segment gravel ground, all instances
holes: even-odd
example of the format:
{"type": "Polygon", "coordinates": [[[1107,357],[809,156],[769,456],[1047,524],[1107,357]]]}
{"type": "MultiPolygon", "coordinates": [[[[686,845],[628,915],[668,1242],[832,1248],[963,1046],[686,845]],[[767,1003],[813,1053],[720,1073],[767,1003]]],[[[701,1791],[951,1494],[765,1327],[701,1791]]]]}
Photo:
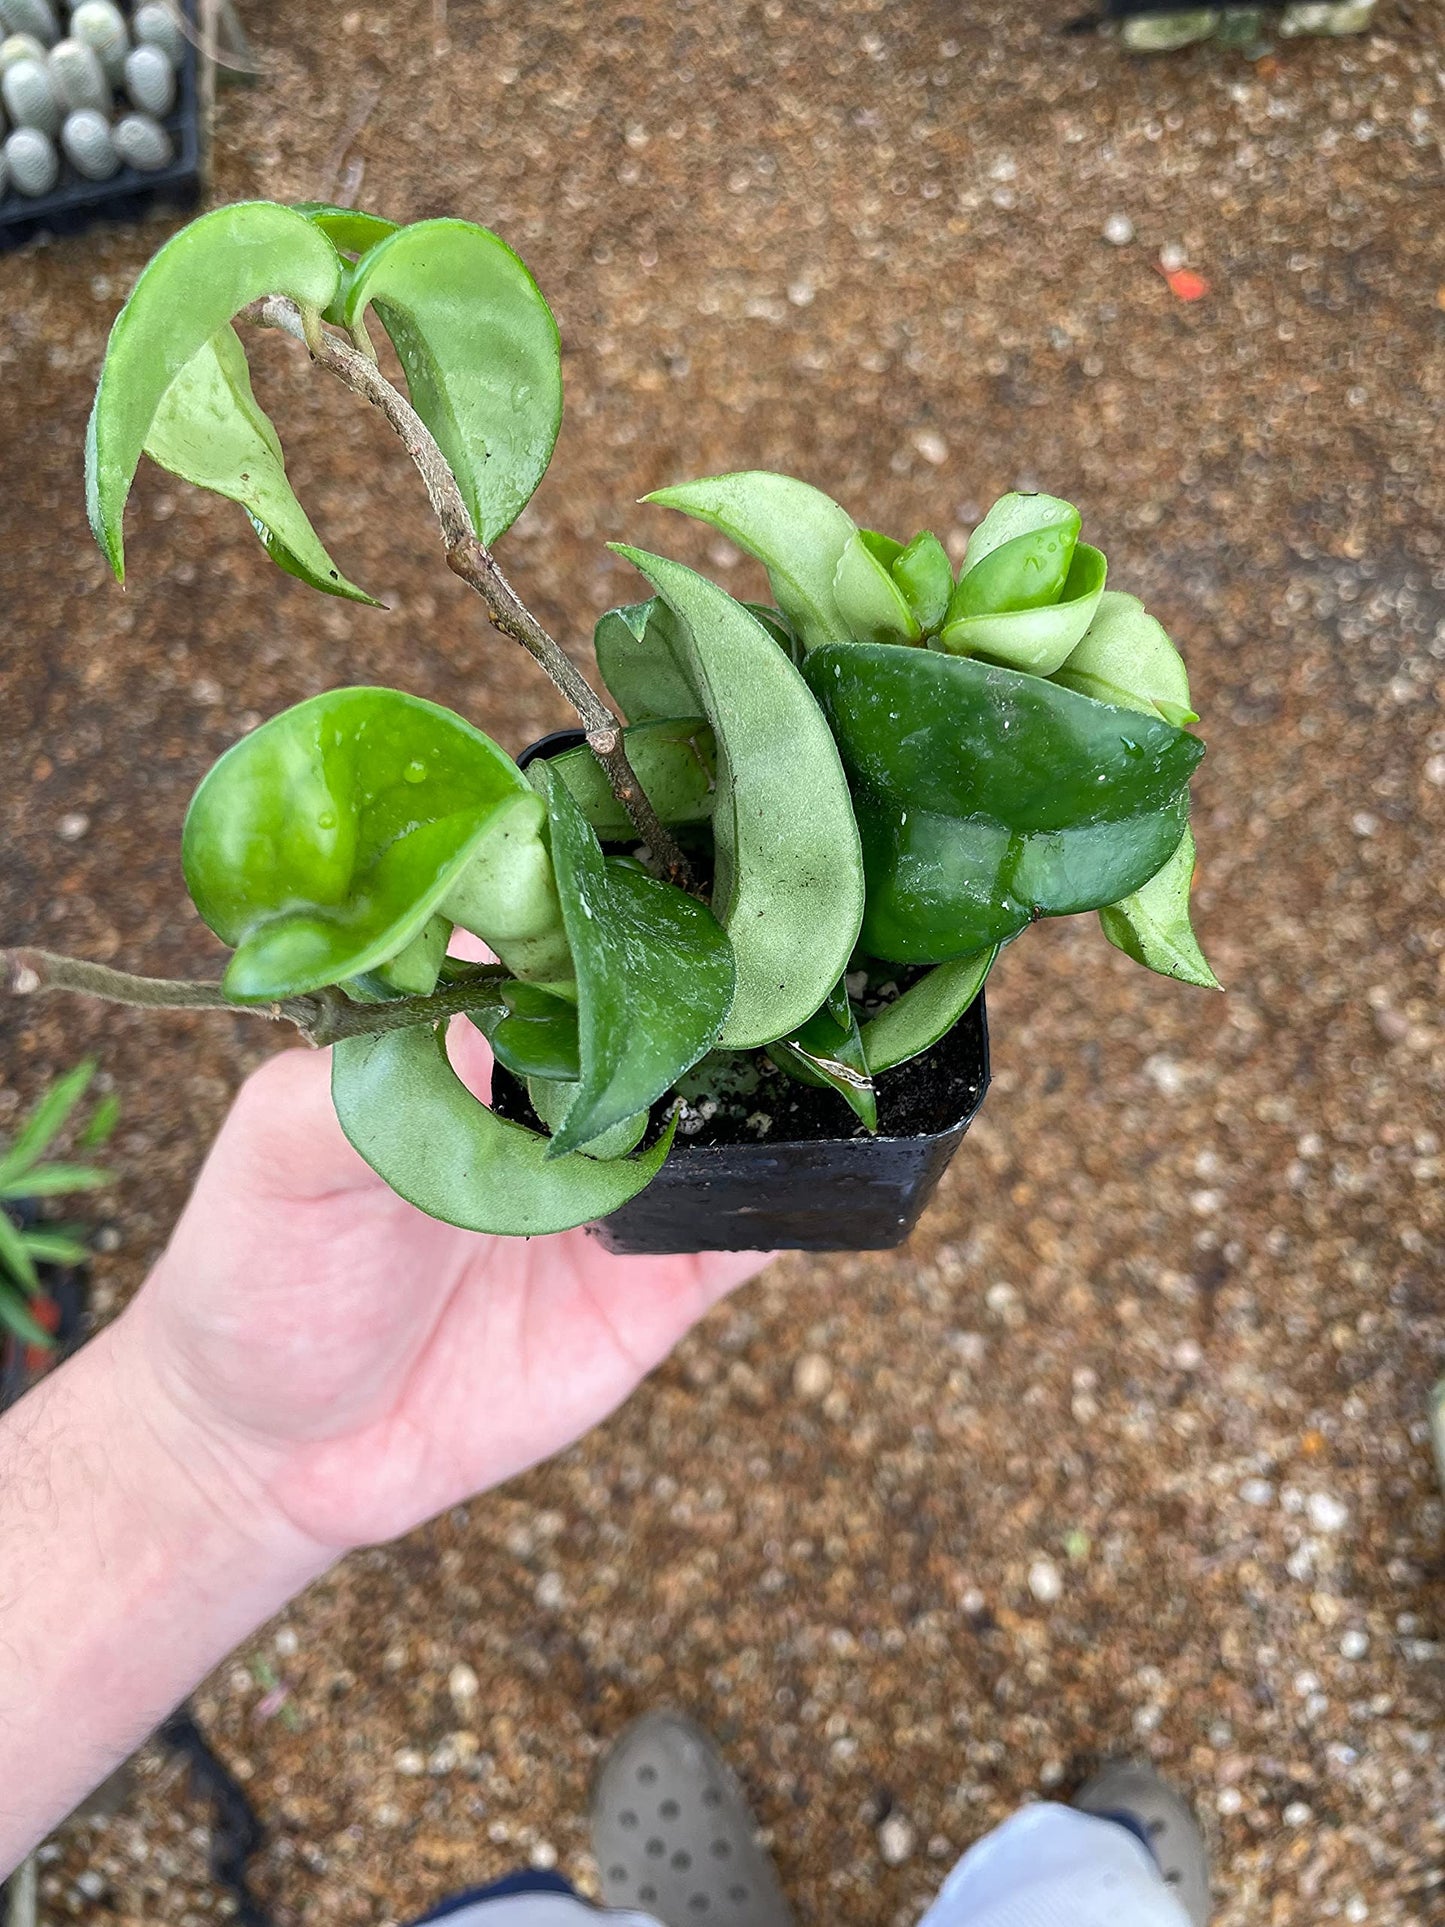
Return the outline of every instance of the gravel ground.
{"type": "MultiPolygon", "coordinates": [[[[603,542],[627,534],[753,585],[752,571],[694,527],[631,504],[648,485],[739,466],[797,470],[898,535],[932,524],[955,546],[998,490],[1040,485],[1077,499],[1121,586],[1145,594],[1187,650],[1211,751],[1197,785],[1201,932],[1229,993],[1213,999],[1145,977],[1081,922],[1031,932],[990,987],[997,1082],[923,1229],[901,1255],[787,1260],[708,1323],[613,1423],[559,1461],[396,1546],[352,1558],[205,1687],[198,1711],[274,1830],[257,1881],[286,1927],[400,1920],[456,1887],[531,1859],[583,1875],[587,1781],[606,1740],[645,1706],[680,1703],[722,1733],[754,1793],[803,1918],[910,1923],[960,1848],[1039,1788],[1065,1788],[1112,1748],[1146,1748],[1196,1797],[1216,1845],[1224,1927],[1445,1921],[1439,1721],[1442,1512],[1425,1445],[1425,1392],[1441,1363],[1445,555],[1440,533],[1445,86],[1434,10],[1387,0],[1371,39],[1290,45],[1254,63],[1214,47],[1147,64],[1057,31],[1073,4],[593,4],[278,5],[251,10],[267,84],[222,96],[217,194],[355,197],[400,219],[453,211],[493,224],[528,257],[562,320],[570,410],[552,475],[505,548],[518,584],[580,653],[596,612],[638,590],[603,542]],[[1209,292],[1182,302],[1159,262],[1202,275],[1209,292]]],[[[234,509],[147,474],[131,510],[131,588],[113,590],[84,528],[78,467],[87,399],[110,317],[163,226],[93,235],[7,259],[0,351],[4,933],[165,973],[215,965],[178,879],[176,832],[198,775],[249,721],[330,683],[387,678],[463,708],[515,747],[563,717],[439,565],[422,505],[382,434],[279,340],[260,349],[258,387],[282,423],[294,478],[344,567],[391,603],[390,614],[326,605],[269,569],[234,509]]],[[[53,1004],[0,1012],[7,1106],[84,1047],[98,1050],[125,1099],[112,1305],[156,1252],[230,1091],[262,1046],[249,1020],[181,1021],[169,1049],[146,1019],[53,1004]]],[[[44,1874],[54,1916],[186,1926],[217,1915],[197,1809],[150,1755],[120,1815],[64,1834],[44,1874]]]]}

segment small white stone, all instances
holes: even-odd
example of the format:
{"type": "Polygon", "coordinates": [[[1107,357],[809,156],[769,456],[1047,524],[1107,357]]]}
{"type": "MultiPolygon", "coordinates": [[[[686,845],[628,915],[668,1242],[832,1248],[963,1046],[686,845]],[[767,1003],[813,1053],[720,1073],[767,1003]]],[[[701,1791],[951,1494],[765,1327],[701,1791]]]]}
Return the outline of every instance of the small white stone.
{"type": "Polygon", "coordinates": [[[529,1860],[531,1866],[544,1871],[554,1869],[558,1860],[558,1853],[555,1845],[545,1840],[540,1840],[530,1849],[529,1860]]]}
{"type": "Polygon", "coordinates": [[[1236,1815],[1243,1809],[1243,1797],[1239,1789],[1233,1786],[1222,1788],[1217,1796],[1216,1803],[1218,1812],[1225,1817],[1236,1815]]]}
{"type": "Polygon", "coordinates": [[[1379,819],[1374,813],[1366,810],[1359,810],[1351,816],[1351,829],[1358,838],[1370,838],[1377,834],[1379,827],[1379,819]]]}
{"type": "Polygon", "coordinates": [[[1113,213],[1107,219],[1103,228],[1103,235],[1106,241],[1117,247],[1126,246],[1133,242],[1136,236],[1136,230],[1133,222],[1126,213],[1113,213]]]}
{"type": "Polygon", "coordinates": [[[393,1756],[393,1764],[396,1771],[407,1777],[418,1777],[426,1771],[426,1760],[421,1752],[414,1748],[401,1748],[393,1756]]]}
{"type": "Polygon", "coordinates": [[[451,1668],[448,1678],[448,1692],[459,1712],[469,1710],[475,1703],[480,1691],[479,1677],[473,1668],[465,1662],[458,1662],[451,1668]]]}
{"type": "Polygon", "coordinates": [[[1310,1806],[1302,1801],[1294,1801],[1287,1805],[1283,1814],[1285,1824],[1292,1827],[1301,1827],[1309,1824],[1313,1818],[1313,1812],[1310,1806]]]}
{"type": "Polygon", "coordinates": [[[1425,780],[1433,786],[1445,788],[1445,754],[1433,755],[1425,761],[1423,772],[1425,780]]]}
{"type": "Polygon", "coordinates": [[[884,1820],[878,1830],[879,1850],[886,1865],[895,1866],[903,1864],[913,1853],[916,1842],[916,1835],[913,1826],[903,1813],[892,1813],[884,1820]]]}
{"type": "Polygon", "coordinates": [[[1059,1568],[1050,1558],[1040,1556],[1031,1564],[1028,1576],[1029,1589],[1036,1600],[1045,1605],[1054,1605],[1061,1599],[1063,1592],[1063,1580],[1059,1568]]]}
{"type": "Polygon", "coordinates": [[[100,1900],[106,1891],[105,1877],[96,1869],[86,1869],[77,1877],[76,1885],[81,1894],[93,1901],[100,1900]]]}
{"type": "Polygon", "coordinates": [[[1203,1352],[1199,1344],[1194,1339],[1187,1339],[1179,1342],[1173,1349],[1172,1358],[1177,1369],[1188,1371],[1198,1370],[1203,1361],[1203,1352]]]}
{"type": "Polygon", "coordinates": [[[62,840],[69,842],[78,841],[85,836],[90,826],[90,817],[84,812],[76,811],[67,813],[61,817],[57,826],[57,833],[62,840]]]}
{"type": "Polygon", "coordinates": [[[1312,1527],[1319,1532],[1329,1534],[1339,1533],[1345,1529],[1349,1521],[1349,1511],[1344,1503],[1329,1493],[1315,1492],[1309,1495],[1307,1501],[1307,1512],[1312,1527]]]}
{"type": "Polygon", "coordinates": [[[1339,1649],[1342,1657],[1347,1660],[1354,1661],[1364,1658],[1369,1649],[1370,1642],[1368,1634],[1360,1629],[1349,1629],[1341,1636],[1339,1649]]]}
{"type": "Polygon", "coordinates": [[[1243,1501],[1251,1506],[1262,1507],[1270,1505],[1274,1497],[1274,1486],[1270,1481],[1263,1478],[1255,1477],[1244,1480],[1240,1488],[1240,1496],[1243,1501]]]}
{"type": "Polygon", "coordinates": [[[299,1638],[295,1630],[288,1626],[281,1626],[274,1635],[273,1643],[276,1653],[283,1658],[295,1657],[299,1650],[299,1638]]]}
{"type": "Polygon", "coordinates": [[[924,429],[917,432],[913,438],[914,446],[919,455],[932,466],[941,466],[948,458],[948,445],[943,436],[936,431],[924,429]]]}
{"type": "Polygon", "coordinates": [[[815,297],[816,291],[812,283],[803,277],[799,277],[788,283],[787,293],[790,304],[801,308],[810,305],[815,297]]]}
{"type": "Polygon", "coordinates": [[[1159,265],[1167,273],[1175,273],[1187,265],[1187,252],[1178,242],[1169,242],[1161,247],[1159,255],[1159,265]]]}
{"type": "Polygon", "coordinates": [[[566,1600],[565,1588],[560,1574],[555,1572],[543,1573],[537,1584],[535,1595],[537,1604],[545,1610],[554,1611],[562,1608],[566,1600]]]}
{"type": "Polygon", "coordinates": [[[833,1375],[831,1363],[823,1354],[815,1352],[805,1352],[798,1357],[793,1368],[793,1388],[797,1397],[805,1402],[814,1403],[822,1399],[831,1387],[833,1375]]]}

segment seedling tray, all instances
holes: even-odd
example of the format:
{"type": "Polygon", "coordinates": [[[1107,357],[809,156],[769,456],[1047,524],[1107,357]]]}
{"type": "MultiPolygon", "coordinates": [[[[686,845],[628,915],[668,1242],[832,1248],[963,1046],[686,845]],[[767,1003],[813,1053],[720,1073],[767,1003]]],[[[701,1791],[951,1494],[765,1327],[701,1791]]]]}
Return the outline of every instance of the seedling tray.
{"type": "MultiPolygon", "coordinates": [[[[198,66],[196,47],[189,36],[177,77],[177,106],[161,122],[172,140],[176,158],[165,168],[146,173],[125,165],[106,182],[85,180],[62,155],[60,183],[47,196],[25,197],[10,187],[0,197],[0,251],[13,250],[46,233],[62,237],[81,233],[98,221],[137,221],[162,204],[188,209],[198,201],[202,183],[198,66]]],[[[192,28],[195,23],[194,0],[183,0],[183,11],[192,28]]]]}

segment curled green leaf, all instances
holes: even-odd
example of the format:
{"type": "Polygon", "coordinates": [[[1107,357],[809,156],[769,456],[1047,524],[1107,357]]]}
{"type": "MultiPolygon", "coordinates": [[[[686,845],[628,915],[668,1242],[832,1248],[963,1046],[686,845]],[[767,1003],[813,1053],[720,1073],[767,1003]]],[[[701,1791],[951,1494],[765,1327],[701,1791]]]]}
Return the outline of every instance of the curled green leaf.
{"type": "Polygon", "coordinates": [[[900,545],[871,531],[858,530],[848,539],[838,564],[833,583],[834,602],[853,640],[883,643],[911,643],[920,640],[921,627],[905,594],[890,572],[890,564],[901,555],[900,545]]]}
{"type": "Polygon", "coordinates": [[[1136,961],[1161,974],[1199,987],[1219,989],[1220,985],[1199,947],[1190,922],[1190,892],[1196,856],[1193,834],[1187,828],[1178,845],[1164,866],[1133,894],[1098,911],[1105,938],[1136,961]]]}
{"type": "Polygon", "coordinates": [[[852,517],[822,491],[791,477],[765,472],[740,472],[658,490],[643,499],[650,503],[671,507],[715,527],[767,568],[775,597],[806,651],[825,642],[851,640],[851,633],[834,597],[834,582],[843,552],[856,530],[852,517]]]}
{"type": "Polygon", "coordinates": [[[442,450],[458,481],[477,535],[489,545],[514,522],[547,470],[560,425],[562,404],[560,345],[555,319],[526,266],[495,234],[461,220],[439,219],[414,223],[380,240],[357,264],[345,302],[346,325],[360,327],[367,307],[374,307],[401,360],[413,405],[442,450]]]}
{"type": "Polygon", "coordinates": [[[470,1230],[498,1235],[539,1236],[567,1230],[608,1215],[644,1188],[666,1160],[677,1124],[673,1118],[659,1141],[640,1157],[604,1161],[581,1155],[553,1156],[551,1139],[499,1117],[465,1088],[447,1059],[444,1034],[426,1026],[343,1040],[332,1049],[332,1097],[343,1131],[356,1150],[393,1190],[433,1218],[470,1230]]]}
{"type": "Polygon", "coordinates": [[[1101,552],[1077,541],[1080,519],[1074,506],[1049,496],[1012,494],[997,502],[971,537],[962,572],[951,599],[939,641],[939,648],[953,655],[979,657],[1040,676],[1051,676],[1086,632],[1104,591],[1108,564],[1101,552]]]}
{"type": "Polygon", "coordinates": [[[396,956],[419,934],[494,828],[501,833],[508,804],[540,816],[540,805],[515,764],[495,743],[454,714],[424,700],[384,689],[354,688],[326,692],[282,713],[243,738],[216,763],[196,792],[184,825],[182,859],[187,885],[204,921],[235,950],[223,979],[228,993],[242,1001],[271,1001],[357,977],[396,956]]]}
{"type": "Polygon", "coordinates": [[[398,224],[362,210],[336,207],[326,203],[304,202],[293,204],[296,211],[304,215],[326,235],[343,259],[342,277],[336,294],[324,312],[324,319],[338,326],[346,326],[346,304],[357,260],[380,242],[398,230],[398,224]]]}
{"type": "Polygon", "coordinates": [[[1087,633],[1051,679],[1092,699],[1155,715],[1180,728],[1200,720],[1191,706],[1187,667],[1161,624],[1146,612],[1138,597],[1106,590],[1087,633]]]}
{"type": "Polygon", "coordinates": [[[146,265],[111,331],[87,433],[86,462],[87,507],[91,526],[118,579],[124,580],[122,518],[130,487],[156,413],[170,385],[210,340],[249,302],[270,295],[289,295],[304,311],[318,316],[336,294],[342,261],[325,235],[302,215],[271,202],[249,202],[217,209],[198,218],[171,238],[146,265]]]}
{"type": "Polygon", "coordinates": [[[374,599],[340,573],[318,538],[286,477],[282,449],[273,424],[255,400],[244,348],[229,322],[199,350],[166,391],[146,435],[145,452],[160,466],[190,482],[242,504],[266,551],[285,571],[327,593],[375,606],[374,599]]]}
{"type": "Polygon", "coordinates": [[[934,534],[923,530],[892,561],[891,574],[906,596],[924,635],[935,635],[943,626],[954,584],[952,571],[947,552],[934,534]]]}
{"type": "Polygon", "coordinates": [[[679,659],[698,706],[712,725],[717,751],[717,788],[712,817],[716,862],[712,904],[731,940],[737,964],[737,991],[720,1041],[725,1048],[752,1048],[790,1034],[817,1009],[848,965],[863,910],[863,881],[857,829],[837,748],[808,686],[770,635],[725,591],[681,564],[619,545],[679,616],[679,659]]]}
{"type": "MultiPolygon", "coordinates": [[[[598,1137],[576,1147],[582,1155],[606,1160],[625,1156],[637,1147],[646,1134],[650,1119],[649,1111],[643,1111],[630,1118],[625,1118],[598,1137]]],[[[576,1086],[542,1077],[532,1077],[527,1080],[528,1094],[534,1110],[551,1133],[560,1129],[578,1094],[576,1086]]]]}

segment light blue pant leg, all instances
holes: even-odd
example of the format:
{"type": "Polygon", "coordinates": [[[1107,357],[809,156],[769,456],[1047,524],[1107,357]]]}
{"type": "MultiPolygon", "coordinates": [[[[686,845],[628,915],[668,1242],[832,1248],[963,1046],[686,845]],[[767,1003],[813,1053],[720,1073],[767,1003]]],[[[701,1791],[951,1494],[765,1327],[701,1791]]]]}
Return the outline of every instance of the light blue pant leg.
{"type": "Polygon", "coordinates": [[[957,1862],[918,1927],[1190,1927],[1188,1916],[1167,1887],[1147,1848],[1124,1827],[1057,1804],[1043,1803],[1027,1807],[982,1839],[957,1862]]]}

